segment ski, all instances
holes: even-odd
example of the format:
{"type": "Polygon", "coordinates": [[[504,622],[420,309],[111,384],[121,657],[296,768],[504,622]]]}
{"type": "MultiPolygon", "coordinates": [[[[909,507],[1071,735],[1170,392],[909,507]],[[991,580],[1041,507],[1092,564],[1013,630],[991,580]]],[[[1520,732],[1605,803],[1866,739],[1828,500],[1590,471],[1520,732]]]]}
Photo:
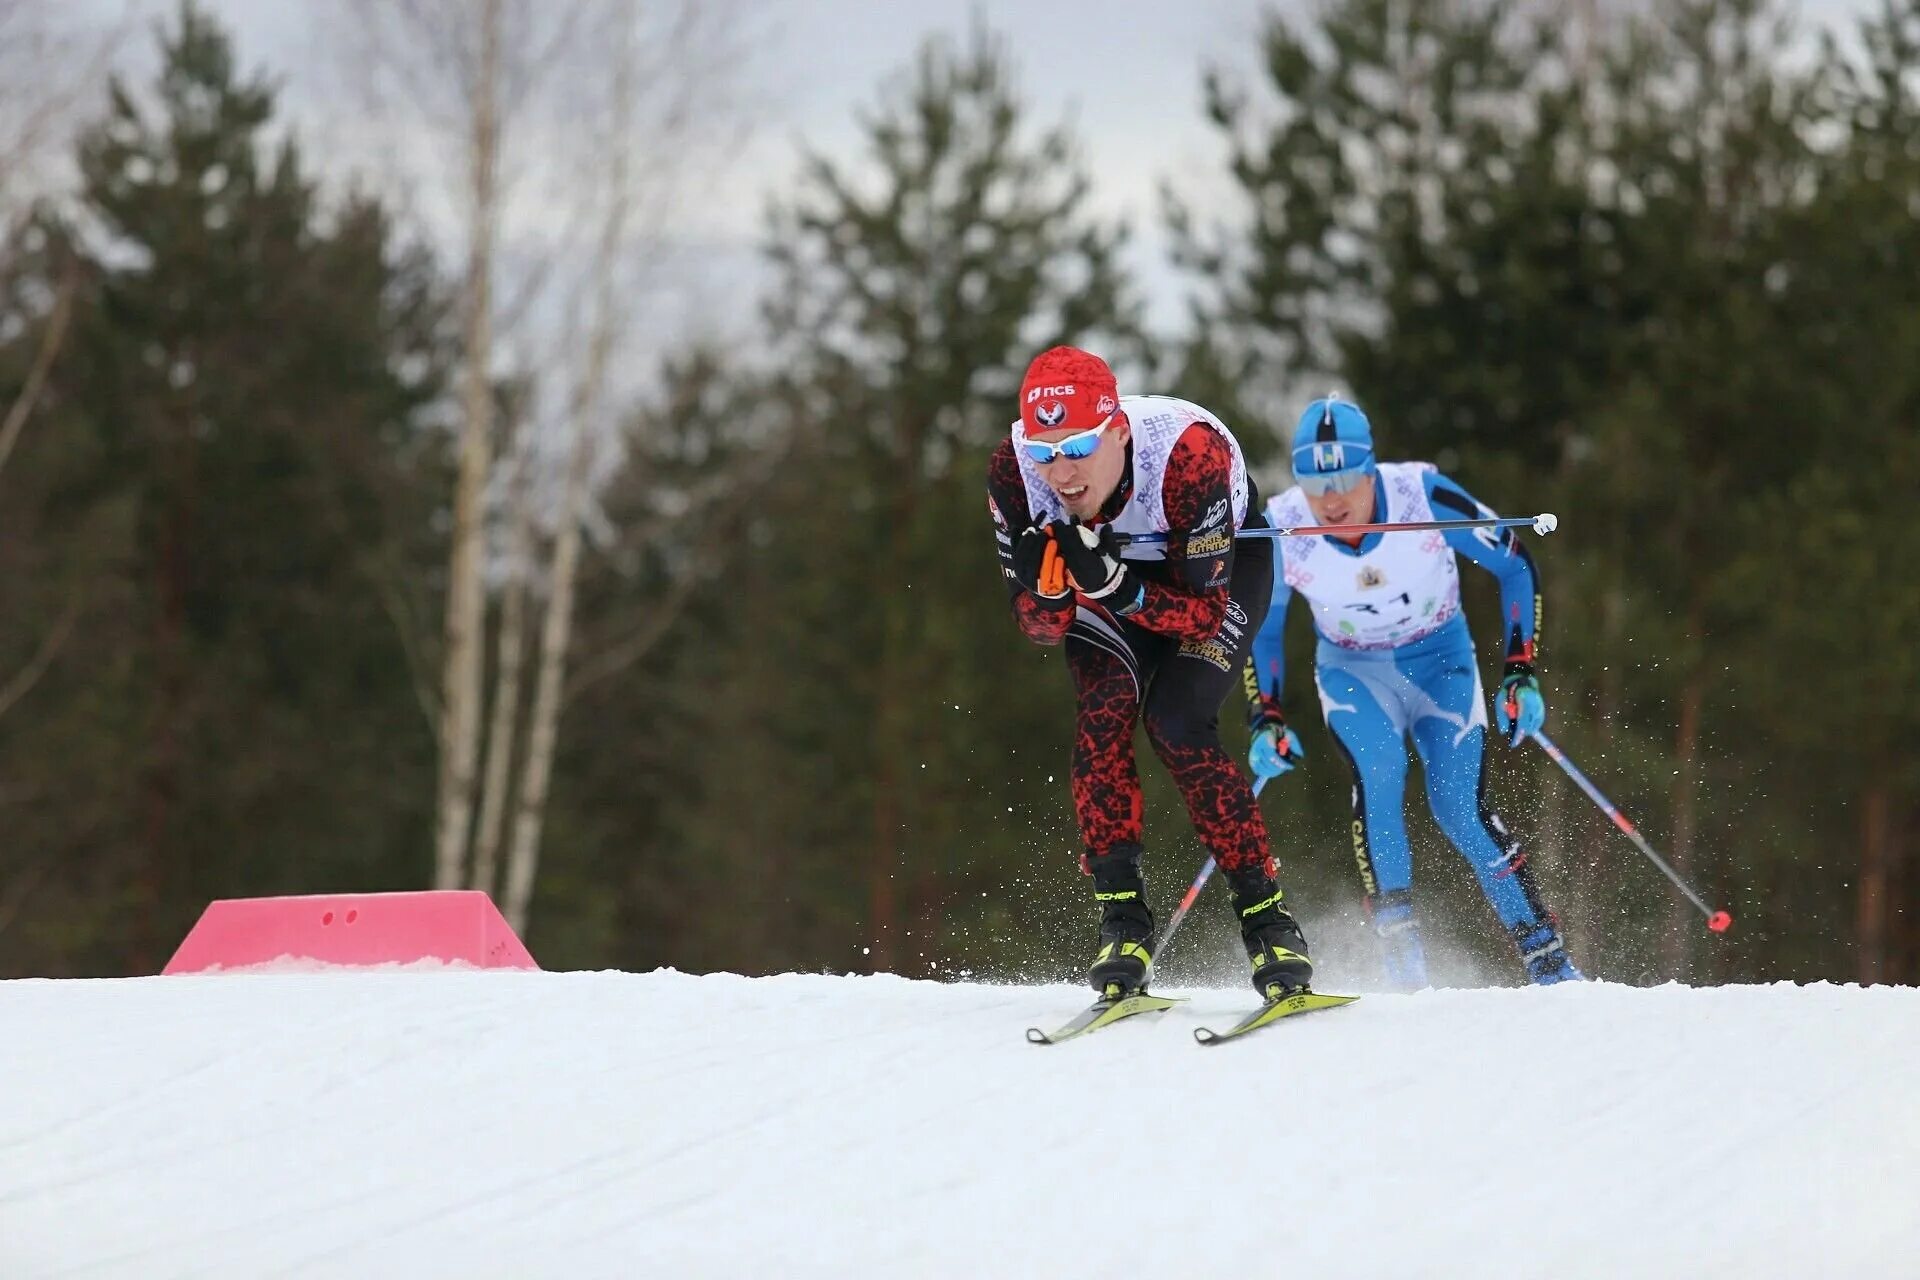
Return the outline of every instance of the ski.
{"type": "Polygon", "coordinates": [[[1241,1036],[1290,1016],[1353,1003],[1360,997],[1322,994],[1306,989],[1298,989],[1269,1001],[1225,1031],[1216,1032],[1204,1027],[1194,1029],[1195,1039],[1202,1045],[1219,1044],[1241,1036]]]}
{"type": "Polygon", "coordinates": [[[1161,997],[1137,991],[1129,995],[1102,998],[1052,1033],[1037,1027],[1026,1028],[1026,1039],[1033,1044],[1053,1044],[1101,1029],[1138,1014],[1165,1010],[1179,1003],[1181,999],[1161,997]]]}

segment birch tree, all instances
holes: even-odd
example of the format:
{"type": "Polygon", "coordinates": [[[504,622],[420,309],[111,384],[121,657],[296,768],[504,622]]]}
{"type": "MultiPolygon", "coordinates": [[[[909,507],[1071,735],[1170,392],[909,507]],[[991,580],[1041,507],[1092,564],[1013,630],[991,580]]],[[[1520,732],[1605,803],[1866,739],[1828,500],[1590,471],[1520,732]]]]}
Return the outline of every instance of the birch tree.
{"type": "Polygon", "coordinates": [[[439,166],[448,187],[460,195],[444,202],[466,247],[462,309],[465,358],[458,396],[458,471],[450,529],[437,727],[439,746],[433,886],[450,889],[465,882],[482,745],[487,595],[485,590],[487,497],[494,468],[496,425],[494,383],[504,325],[497,285],[499,242],[511,175],[504,171],[512,131],[537,89],[566,60],[579,4],[546,7],[550,21],[540,21],[528,0],[355,0],[351,56],[366,74],[364,85],[398,136],[426,137],[460,160],[439,166]]]}
{"type": "MultiPolygon", "coordinates": [[[[494,888],[505,830],[513,831],[513,882],[530,894],[563,694],[583,517],[591,515],[593,488],[620,458],[598,444],[618,397],[634,392],[617,374],[633,367],[632,299],[644,293],[663,227],[679,195],[723,149],[710,144],[735,126],[721,106],[741,59],[731,6],[602,0],[534,5],[528,0],[357,0],[351,56],[371,77],[389,119],[408,118],[442,141],[460,139],[463,166],[438,165],[438,190],[414,166],[410,181],[423,218],[451,223],[467,245],[466,370],[459,399],[460,478],[453,508],[438,720],[441,744],[434,885],[494,888]],[[527,409],[506,439],[497,411],[504,381],[527,388],[527,409]],[[536,688],[526,717],[529,613],[543,603],[536,688]],[[488,662],[488,583],[500,589],[498,632],[488,662]],[[551,533],[551,557],[539,572],[540,547],[551,533]],[[495,475],[501,449],[510,478],[495,475]],[[490,711],[483,679],[493,671],[490,711]],[[407,110],[393,111],[391,90],[407,110]]],[[[387,145],[404,155],[410,145],[396,132],[387,145]]]]}
{"type": "Polygon", "coordinates": [[[350,9],[354,60],[382,121],[409,121],[444,154],[460,158],[442,164],[458,197],[448,201],[464,252],[465,268],[461,306],[464,361],[458,391],[458,474],[452,506],[438,704],[433,710],[439,744],[433,885],[444,889],[460,884],[469,833],[480,738],[484,647],[484,504],[494,456],[495,256],[502,197],[501,166],[507,97],[508,59],[522,57],[525,46],[513,39],[524,27],[525,5],[507,0],[356,0],[350,9]]]}
{"type": "Polygon", "coordinates": [[[469,246],[464,300],[466,361],[461,381],[462,421],[446,602],[435,847],[435,888],[451,888],[460,881],[479,743],[484,608],[481,508],[492,464],[493,414],[489,371],[493,352],[493,254],[498,215],[499,101],[502,0],[481,0],[478,16],[479,38],[472,83],[469,145],[469,246]]]}
{"type": "MultiPolygon", "coordinates": [[[[573,634],[583,529],[616,389],[609,380],[615,359],[632,334],[632,298],[646,287],[645,239],[636,244],[633,233],[661,222],[680,178],[668,157],[696,149],[686,146],[713,123],[703,113],[701,96],[724,79],[723,67],[732,64],[721,21],[691,5],[678,11],[651,54],[643,46],[639,8],[627,3],[616,9],[606,47],[616,51],[607,77],[606,132],[591,168],[603,177],[599,227],[581,296],[586,318],[568,402],[568,455],[555,528],[536,679],[517,797],[503,908],[516,930],[525,930],[537,870],[573,634]],[[644,85],[667,85],[647,128],[641,129],[644,85]]],[[[511,744],[496,737],[488,750],[504,755],[511,744]]],[[[512,701],[503,681],[499,697],[512,701]]]]}
{"type": "MultiPolygon", "coordinates": [[[[522,674],[524,666],[528,583],[526,573],[512,573],[502,590],[496,679],[487,737],[489,744],[475,842],[474,865],[471,887],[491,895],[495,892],[501,839],[504,828],[515,737],[520,720],[522,674]]],[[[522,453],[513,459],[507,487],[511,512],[506,550],[512,564],[527,565],[533,557],[532,502],[527,492],[529,459],[522,453]]]]}

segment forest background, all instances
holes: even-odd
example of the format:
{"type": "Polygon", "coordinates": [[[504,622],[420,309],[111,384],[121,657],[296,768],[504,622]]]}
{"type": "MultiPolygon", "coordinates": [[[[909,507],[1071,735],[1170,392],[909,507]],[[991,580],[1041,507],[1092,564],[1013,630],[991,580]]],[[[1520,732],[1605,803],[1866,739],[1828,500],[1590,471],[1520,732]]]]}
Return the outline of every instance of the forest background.
{"type": "MultiPolygon", "coordinates": [[[[1024,88],[1051,63],[981,11],[869,87],[831,148],[807,144],[762,208],[755,263],[705,261],[667,233],[672,211],[736,197],[718,175],[768,147],[751,7],[588,0],[365,0],[328,6],[307,66],[254,70],[213,6],[99,19],[89,7],[11,0],[0,8],[0,976],[153,973],[211,897],[473,885],[495,893],[546,967],[866,971],[1045,979],[1077,973],[1093,927],[1065,786],[1073,700],[1058,652],[1028,646],[1008,618],[981,487],[1027,358],[1059,339],[1108,353],[1126,389],[1188,396],[1233,424],[1269,494],[1288,482],[1279,442],[1306,398],[1337,385],[1368,408],[1387,458],[1429,458],[1505,513],[1557,512],[1561,531],[1533,547],[1545,581],[1542,676],[1555,737],[1736,927],[1718,938],[1538,751],[1492,751],[1492,799],[1525,836],[1588,972],[1624,981],[1918,980],[1920,485],[1920,0],[1880,0],[1830,21],[1769,0],[1345,0],[1244,11],[1245,56],[1079,86],[1200,121],[1213,152],[1157,157],[1035,111],[1024,88]],[[335,121],[375,140],[349,168],[280,108],[287,81],[323,64],[335,121]],[[1149,226],[1106,208],[1088,156],[1121,154],[1160,187],[1149,226]]],[[[1318,722],[1306,617],[1293,617],[1288,701],[1308,762],[1264,797],[1286,885],[1310,931],[1358,931],[1345,769],[1318,722]]],[[[1429,927],[1469,969],[1516,980],[1469,874],[1426,819],[1414,782],[1416,877],[1429,927]]],[[[1162,772],[1147,765],[1149,885],[1171,901],[1204,857],[1162,772]]],[[[1489,682],[1500,657],[1490,583],[1464,574],[1489,682]]],[[[1224,911],[1195,927],[1193,965],[1231,949],[1224,911]]]]}

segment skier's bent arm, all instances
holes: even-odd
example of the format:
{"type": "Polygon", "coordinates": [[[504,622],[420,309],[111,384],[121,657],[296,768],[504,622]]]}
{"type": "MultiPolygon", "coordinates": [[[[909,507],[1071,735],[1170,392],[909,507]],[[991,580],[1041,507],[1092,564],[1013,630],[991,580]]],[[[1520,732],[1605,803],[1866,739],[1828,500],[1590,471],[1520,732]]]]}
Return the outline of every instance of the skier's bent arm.
{"type": "Polygon", "coordinates": [[[988,472],[989,509],[994,525],[999,564],[1010,593],[1010,607],[1024,635],[1036,644],[1055,645],[1062,643],[1075,614],[1071,593],[1060,599],[1044,598],[1021,583],[1015,564],[1015,549],[1022,535],[1033,525],[1024,485],[1010,441],[1002,441],[990,458],[988,472]]]}
{"type": "MultiPolygon", "coordinates": [[[[1444,536],[1450,548],[1493,574],[1499,583],[1505,654],[1510,661],[1532,661],[1543,616],[1543,603],[1537,567],[1516,529],[1449,530],[1444,536]]],[[[1463,517],[1494,518],[1496,513],[1472,497],[1454,481],[1434,471],[1425,477],[1429,501],[1438,516],[1449,518],[1457,513],[1463,517]]]]}

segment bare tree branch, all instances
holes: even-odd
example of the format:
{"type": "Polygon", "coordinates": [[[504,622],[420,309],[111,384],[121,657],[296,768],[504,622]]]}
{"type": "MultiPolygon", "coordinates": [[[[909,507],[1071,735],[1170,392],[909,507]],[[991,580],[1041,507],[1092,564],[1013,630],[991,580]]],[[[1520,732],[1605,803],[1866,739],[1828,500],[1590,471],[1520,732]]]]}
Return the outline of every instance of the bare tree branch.
{"type": "Polygon", "coordinates": [[[417,702],[423,713],[430,734],[438,734],[441,718],[441,708],[429,674],[429,669],[420,641],[421,623],[409,606],[399,585],[397,574],[383,564],[369,558],[363,561],[361,568],[378,593],[382,605],[399,637],[417,702]]]}
{"type": "MultiPolygon", "coordinates": [[[[589,0],[576,0],[559,11],[559,19],[544,44],[522,44],[533,49],[526,57],[509,63],[502,95],[504,113],[512,117],[524,109],[529,99],[577,50],[574,41],[584,14],[594,6],[589,0]]],[[[532,9],[520,13],[528,28],[532,27],[532,9]]],[[[552,13],[552,6],[543,6],[542,12],[552,13]]]]}
{"type": "MultiPolygon", "coordinates": [[[[629,668],[644,657],[668,634],[696,589],[712,576],[689,572],[677,579],[662,600],[649,601],[644,622],[625,638],[580,664],[564,693],[568,704],[590,687],[629,668]]],[[[726,546],[732,543],[715,535],[736,521],[758,497],[760,484],[771,478],[773,467],[765,465],[754,483],[739,483],[735,476],[728,500],[710,512],[702,530],[690,536],[691,540],[726,546]]],[[[723,563],[712,566],[716,570],[725,567],[723,563]]]]}
{"type": "Polygon", "coordinates": [[[78,7],[50,4],[45,0],[0,0],[0,193],[10,205],[21,196],[21,186],[31,195],[37,169],[66,142],[70,124],[94,97],[123,41],[135,27],[131,0],[124,0],[119,16],[101,26],[75,14],[78,7]]]}
{"type": "MultiPolygon", "coordinates": [[[[708,475],[697,483],[676,491],[675,496],[682,500],[677,511],[672,513],[657,512],[640,523],[631,524],[624,530],[619,544],[620,554],[624,556],[646,548],[671,531],[688,525],[688,513],[711,508],[729,494],[737,494],[742,484],[758,484],[769,478],[763,464],[757,471],[743,479],[746,467],[723,468],[708,475]]],[[[739,509],[740,503],[729,503],[726,509],[731,512],[739,509]]],[[[704,526],[692,536],[702,536],[709,529],[704,526]]]]}
{"type": "Polygon", "coordinates": [[[49,667],[69,637],[81,611],[81,601],[77,597],[70,600],[42,642],[34,657],[4,688],[0,688],[0,717],[4,717],[11,708],[32,689],[49,667]]]}
{"type": "Polygon", "coordinates": [[[461,40],[472,30],[472,14],[458,12],[444,0],[349,0],[347,29],[351,61],[360,81],[359,87],[378,112],[385,115],[394,109],[389,87],[397,87],[411,111],[441,133],[458,137],[468,128],[471,96],[479,78],[474,65],[479,53],[461,40]],[[435,92],[450,86],[453,92],[436,101],[435,92]]]}
{"type": "Polygon", "coordinates": [[[709,576],[690,572],[677,579],[664,597],[650,601],[643,624],[626,638],[579,665],[564,694],[565,703],[570,704],[582,693],[601,681],[625,670],[644,657],[673,627],[697,588],[709,580],[709,576]]]}
{"type": "Polygon", "coordinates": [[[3,471],[27,421],[37,405],[54,362],[64,342],[78,287],[78,270],[70,266],[65,272],[38,351],[21,389],[0,425],[0,471],[3,471]]]}

